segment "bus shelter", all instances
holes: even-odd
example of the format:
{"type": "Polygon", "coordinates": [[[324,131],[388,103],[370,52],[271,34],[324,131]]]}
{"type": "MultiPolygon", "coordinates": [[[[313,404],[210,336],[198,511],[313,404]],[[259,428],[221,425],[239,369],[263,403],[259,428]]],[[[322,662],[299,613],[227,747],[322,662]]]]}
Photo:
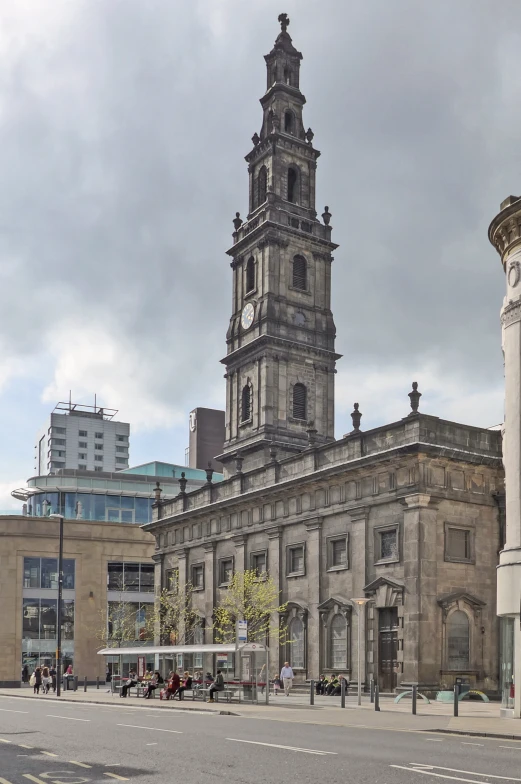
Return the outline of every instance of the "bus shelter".
{"type": "Polygon", "coordinates": [[[215,677],[217,669],[222,671],[226,687],[237,690],[239,701],[269,702],[269,649],[261,643],[249,643],[235,644],[215,644],[105,648],[97,652],[105,657],[106,669],[111,675],[111,691],[119,683],[127,678],[130,670],[135,670],[139,679],[144,677],[146,670],[158,670],[165,680],[172,671],[177,671],[181,677],[186,670],[193,676],[197,672],[201,673],[204,686],[210,682],[207,678],[208,673],[215,677]]]}

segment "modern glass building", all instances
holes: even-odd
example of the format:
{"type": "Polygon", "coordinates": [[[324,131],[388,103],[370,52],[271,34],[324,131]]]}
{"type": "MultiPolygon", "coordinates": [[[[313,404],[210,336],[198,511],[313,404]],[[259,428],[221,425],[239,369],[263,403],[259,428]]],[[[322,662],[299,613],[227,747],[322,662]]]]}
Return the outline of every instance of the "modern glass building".
{"type": "MultiPolygon", "coordinates": [[[[56,471],[54,475],[42,475],[29,478],[26,487],[12,491],[12,496],[24,503],[22,512],[29,516],[44,517],[54,513],[62,514],[67,519],[145,524],[152,521],[152,505],[155,499],[155,492],[158,481],[162,490],[161,498],[174,498],[179,492],[182,473],[187,482],[185,491],[189,492],[204,485],[207,481],[206,471],[168,463],[154,461],[142,465],[111,473],[66,469],[56,471]]],[[[213,473],[212,482],[222,481],[222,474],[213,473]]]]}

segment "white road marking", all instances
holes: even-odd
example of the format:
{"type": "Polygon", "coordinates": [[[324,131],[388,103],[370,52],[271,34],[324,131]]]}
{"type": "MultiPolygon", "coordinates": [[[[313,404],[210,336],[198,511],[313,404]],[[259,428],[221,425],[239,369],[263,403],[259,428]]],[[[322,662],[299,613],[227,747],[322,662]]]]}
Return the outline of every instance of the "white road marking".
{"type": "Polygon", "coordinates": [[[27,714],[30,712],[26,711],[22,711],[10,709],[1,709],[0,707],[0,711],[5,712],[10,712],[22,714],[27,714]]]}
{"type": "Polygon", "coordinates": [[[429,738],[425,738],[426,741],[433,742],[443,742],[442,739],[429,738]]]}
{"type": "Polygon", "coordinates": [[[481,743],[469,742],[462,742],[462,745],[482,746],[484,746],[485,745],[481,743]]]}
{"type": "Polygon", "coordinates": [[[87,764],[75,761],[69,761],[69,764],[72,764],[81,767],[90,769],[92,766],[87,764]]]}
{"type": "Polygon", "coordinates": [[[65,716],[52,715],[48,714],[47,717],[58,718],[60,719],[71,720],[86,722],[90,722],[92,720],[80,718],[76,718],[71,716],[65,716]]]}
{"type": "Polygon", "coordinates": [[[167,732],[177,734],[183,734],[183,732],[174,730],[166,729],[151,727],[146,727],[137,725],[117,724],[117,726],[134,728],[150,730],[154,731],[167,732]]]}
{"type": "Polygon", "coordinates": [[[266,743],[241,739],[226,738],[226,740],[230,741],[246,743],[250,744],[276,748],[298,752],[313,754],[318,755],[337,755],[337,752],[332,752],[319,750],[315,750],[309,749],[276,744],[266,743]]]}
{"type": "Polygon", "coordinates": [[[502,748],[516,750],[521,750],[521,747],[517,747],[505,746],[500,745],[499,748],[502,748]]]}
{"type": "MultiPolygon", "coordinates": [[[[409,763],[412,767],[408,767],[397,765],[391,765],[390,767],[408,770],[411,772],[422,773],[428,775],[462,781],[471,781],[468,779],[464,779],[452,776],[447,776],[433,771],[444,771],[452,773],[460,773],[470,775],[483,777],[487,779],[491,778],[500,780],[509,781],[521,782],[521,779],[510,776],[502,776],[491,774],[465,770],[448,768],[448,767],[430,765],[423,763],[409,763]]],[[[477,782],[479,784],[483,784],[483,782],[477,782]]],[[[472,784],[476,783],[473,779],[472,784]]]]}
{"type": "Polygon", "coordinates": [[[41,754],[48,756],[57,757],[58,755],[54,753],[46,751],[41,751],[41,754]]]}
{"type": "Polygon", "coordinates": [[[32,749],[33,747],[29,745],[20,743],[19,746],[19,747],[27,749],[32,749]]]}
{"type": "Polygon", "coordinates": [[[157,742],[154,742],[150,743],[145,744],[148,746],[158,745],[157,742]]]}
{"type": "Polygon", "coordinates": [[[12,741],[0,738],[0,742],[7,743],[12,743],[12,741]]]}
{"type": "Polygon", "coordinates": [[[104,773],[103,775],[122,781],[127,781],[130,779],[111,773],[104,773]]]}

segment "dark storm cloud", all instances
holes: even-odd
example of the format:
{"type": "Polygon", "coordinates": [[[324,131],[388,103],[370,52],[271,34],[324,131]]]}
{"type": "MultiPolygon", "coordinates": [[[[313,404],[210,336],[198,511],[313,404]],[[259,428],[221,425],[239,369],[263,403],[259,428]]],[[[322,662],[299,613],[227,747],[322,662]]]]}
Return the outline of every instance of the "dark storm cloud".
{"type": "Polygon", "coordinates": [[[437,367],[441,383],[461,377],[469,388],[495,385],[502,372],[498,312],[503,289],[502,271],[485,231],[503,196],[520,189],[519,114],[519,5],[518,1],[439,0],[435,3],[399,0],[295,2],[208,0],[195,3],[142,0],[62,3],[52,0],[39,4],[38,25],[30,2],[5,19],[8,33],[1,44],[0,145],[3,166],[0,180],[1,328],[0,347],[6,363],[13,357],[48,356],[41,386],[75,380],[69,357],[53,383],[61,349],[75,329],[107,334],[126,362],[92,365],[86,351],[87,382],[95,389],[108,378],[114,395],[134,394],[137,407],[145,397],[184,415],[196,403],[224,404],[221,358],[231,303],[231,273],[225,251],[230,243],[234,211],[247,212],[247,172],[243,158],[262,116],[258,100],[265,86],[264,56],[277,36],[277,13],[288,10],[294,43],[304,54],[301,85],[308,101],[304,116],[322,153],[318,173],[319,213],[327,202],[333,214],[334,239],[342,245],[335,254],[333,303],[343,370],[354,378],[348,393],[357,397],[356,380],[370,366],[393,375],[397,368],[437,367]]]}

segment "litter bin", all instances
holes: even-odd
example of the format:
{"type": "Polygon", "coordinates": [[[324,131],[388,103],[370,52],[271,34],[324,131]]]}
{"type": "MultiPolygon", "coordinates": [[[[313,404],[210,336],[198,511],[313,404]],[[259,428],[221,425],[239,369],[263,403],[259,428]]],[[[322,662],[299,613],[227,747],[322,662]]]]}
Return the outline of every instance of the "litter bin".
{"type": "Polygon", "coordinates": [[[64,677],[64,690],[73,690],[74,686],[74,676],[66,675],[64,677]]]}

